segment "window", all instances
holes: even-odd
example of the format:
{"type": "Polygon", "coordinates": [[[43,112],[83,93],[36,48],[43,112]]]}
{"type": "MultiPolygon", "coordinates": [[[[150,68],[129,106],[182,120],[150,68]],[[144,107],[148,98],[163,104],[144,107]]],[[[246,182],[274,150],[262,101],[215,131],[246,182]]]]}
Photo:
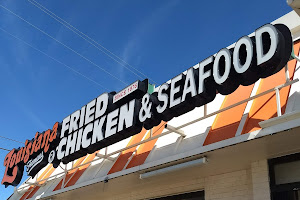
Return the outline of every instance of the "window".
{"type": "Polygon", "coordinates": [[[300,153],[296,154],[290,155],[272,159],[269,161],[270,186],[272,200],[300,200],[300,153]]]}
{"type": "Polygon", "coordinates": [[[155,199],[150,199],[153,200],[204,200],[204,191],[197,191],[199,192],[194,192],[181,194],[177,195],[170,196],[157,198],[155,199]]]}

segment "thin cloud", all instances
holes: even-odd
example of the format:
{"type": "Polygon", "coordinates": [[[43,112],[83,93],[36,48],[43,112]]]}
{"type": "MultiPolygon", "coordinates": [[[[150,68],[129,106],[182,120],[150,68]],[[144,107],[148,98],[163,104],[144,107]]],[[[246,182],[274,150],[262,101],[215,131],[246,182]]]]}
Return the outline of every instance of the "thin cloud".
{"type": "Polygon", "coordinates": [[[12,89],[13,93],[7,94],[5,96],[6,99],[14,103],[12,104],[20,108],[20,113],[23,113],[30,122],[31,120],[33,124],[35,124],[43,130],[45,130],[48,128],[46,124],[41,119],[37,114],[33,112],[29,105],[25,105],[23,99],[24,101],[24,93],[27,94],[26,90],[27,89],[23,87],[23,83],[20,82],[16,76],[13,69],[9,66],[11,65],[5,62],[5,59],[0,57],[1,62],[2,66],[5,70],[6,77],[7,75],[11,81],[10,86],[12,89]]]}
{"type": "Polygon", "coordinates": [[[138,26],[137,27],[129,40],[124,48],[123,52],[122,57],[126,62],[130,60],[132,56],[136,57],[137,53],[140,49],[141,45],[148,37],[152,32],[156,30],[156,26],[157,27],[166,19],[168,15],[174,7],[178,5],[179,1],[171,1],[167,3],[158,8],[149,16],[138,26]]]}

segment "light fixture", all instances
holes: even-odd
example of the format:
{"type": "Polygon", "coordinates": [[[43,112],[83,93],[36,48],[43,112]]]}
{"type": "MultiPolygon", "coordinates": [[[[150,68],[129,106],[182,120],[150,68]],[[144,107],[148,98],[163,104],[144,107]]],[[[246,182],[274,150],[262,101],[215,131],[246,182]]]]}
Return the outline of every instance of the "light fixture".
{"type": "Polygon", "coordinates": [[[163,168],[157,170],[149,171],[151,172],[146,172],[142,174],[140,174],[140,179],[143,179],[155,176],[162,174],[163,174],[174,171],[198,165],[207,163],[207,161],[206,157],[202,157],[202,158],[195,160],[190,161],[178,164],[163,168]]]}

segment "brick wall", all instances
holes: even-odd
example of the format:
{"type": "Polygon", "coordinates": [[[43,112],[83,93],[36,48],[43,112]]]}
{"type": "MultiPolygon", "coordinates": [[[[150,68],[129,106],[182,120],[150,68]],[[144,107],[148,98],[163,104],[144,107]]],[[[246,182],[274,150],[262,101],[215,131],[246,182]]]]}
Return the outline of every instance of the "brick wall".
{"type": "Polygon", "coordinates": [[[251,171],[249,168],[248,170],[244,170],[218,175],[207,177],[205,180],[205,200],[243,200],[252,200],[252,188],[251,175],[251,171]]]}
{"type": "Polygon", "coordinates": [[[205,178],[205,199],[208,200],[255,200],[270,200],[270,191],[269,182],[268,167],[267,160],[262,160],[251,163],[250,169],[248,169],[212,176],[205,178]]]}
{"type": "Polygon", "coordinates": [[[252,172],[253,192],[253,200],[270,200],[270,191],[269,182],[268,165],[267,160],[263,160],[261,161],[253,162],[251,165],[252,172]]]}

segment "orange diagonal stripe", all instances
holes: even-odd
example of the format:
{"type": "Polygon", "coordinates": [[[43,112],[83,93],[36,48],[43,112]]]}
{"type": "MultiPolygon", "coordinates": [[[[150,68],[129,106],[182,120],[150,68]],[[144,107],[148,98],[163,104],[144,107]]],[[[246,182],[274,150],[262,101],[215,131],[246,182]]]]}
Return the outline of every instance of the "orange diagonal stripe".
{"type": "MultiPolygon", "coordinates": [[[[65,180],[64,184],[65,183],[71,178],[72,174],[76,172],[77,169],[74,169],[70,171],[66,174],[65,180]]],[[[78,166],[83,162],[86,157],[87,156],[84,156],[76,160],[76,162],[75,162],[73,167],[77,167],[78,166]]],[[[55,188],[53,191],[55,191],[61,189],[63,181],[63,178],[55,188]]]]}
{"type": "MultiPolygon", "coordinates": [[[[137,146],[136,146],[121,152],[121,153],[116,161],[110,170],[108,174],[114,173],[119,171],[123,170],[123,169],[127,163],[129,159],[132,155],[135,150],[136,150],[137,146]]],[[[141,141],[145,135],[147,131],[147,130],[143,128],[141,132],[138,134],[133,136],[127,145],[127,147],[135,144],[141,141]]]]}
{"type": "MultiPolygon", "coordinates": [[[[74,173],[74,175],[70,177],[68,181],[66,183],[65,187],[70,187],[68,186],[74,185],[84,172],[90,165],[91,163],[84,165],[79,167],[74,173]]],[[[98,151],[92,154],[89,154],[84,162],[85,163],[87,163],[93,160],[98,152],[98,151]]]]}
{"type": "MultiPolygon", "coordinates": [[[[255,131],[261,129],[258,123],[260,122],[277,116],[277,111],[276,96],[275,91],[260,97],[254,100],[251,108],[246,122],[242,134],[243,134],[255,131]]],[[[284,67],[281,71],[265,79],[261,80],[257,93],[258,94],[282,84],[286,83],[285,72],[284,67]]],[[[283,114],[285,111],[286,105],[290,89],[290,86],[280,89],[280,96],[281,108],[283,114]]],[[[288,61],[289,73],[289,77],[293,78],[296,65],[296,60],[288,61]]],[[[300,42],[296,42],[294,46],[295,53],[297,56],[299,52],[300,42]]]]}
{"type": "MultiPolygon", "coordinates": [[[[126,169],[137,166],[143,164],[156,143],[157,139],[155,139],[140,145],[141,146],[137,149],[137,153],[133,156],[131,160],[127,166],[126,169]]],[[[159,125],[153,128],[153,136],[161,134],[165,127],[165,125],[167,122],[162,121],[159,125]]],[[[150,136],[150,132],[149,130],[145,139],[148,139],[150,136]]]]}
{"type": "MultiPolygon", "coordinates": [[[[221,141],[227,139],[234,137],[238,128],[240,122],[247,104],[248,103],[245,103],[225,111],[218,114],[217,115],[211,128],[205,140],[204,145],[206,145],[221,141]]],[[[254,86],[254,83],[253,85],[247,86],[239,86],[239,88],[234,92],[229,95],[226,96],[222,104],[220,109],[221,109],[225,108],[245,99],[250,97],[252,91],[254,86]]]]}
{"type": "MultiPolygon", "coordinates": [[[[20,199],[21,200],[28,199],[32,197],[33,197],[33,195],[37,192],[40,187],[38,186],[30,186],[30,188],[24,193],[20,199]]],[[[48,178],[53,172],[55,170],[50,163],[43,172],[37,179],[37,181],[41,181],[40,180],[48,178]]],[[[42,184],[45,182],[43,181],[38,184],[42,184]]]]}

